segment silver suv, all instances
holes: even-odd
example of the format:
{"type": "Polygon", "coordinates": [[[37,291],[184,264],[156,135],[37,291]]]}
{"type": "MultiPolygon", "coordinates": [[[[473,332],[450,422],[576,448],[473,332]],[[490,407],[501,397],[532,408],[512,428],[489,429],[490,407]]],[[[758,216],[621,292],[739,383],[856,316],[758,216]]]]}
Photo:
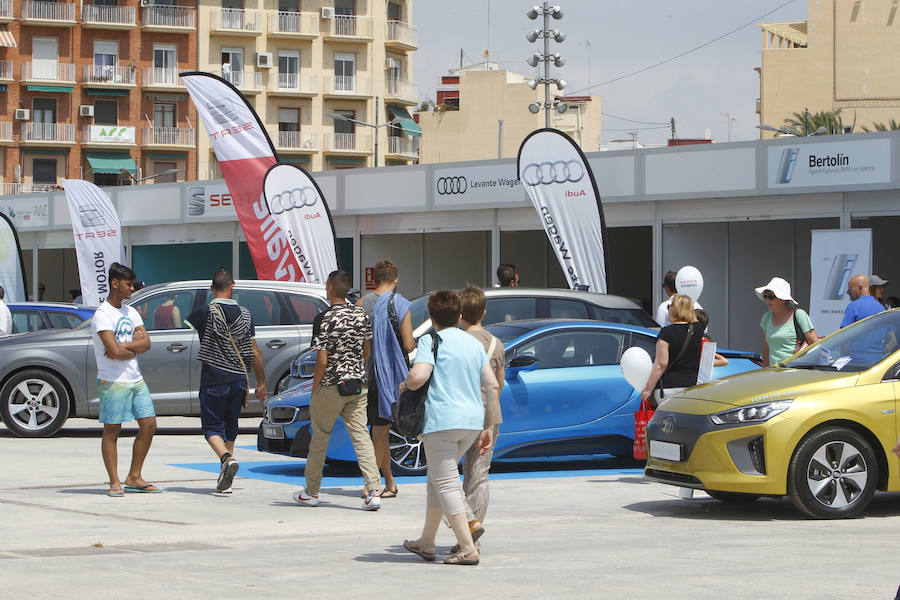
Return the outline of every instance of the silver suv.
{"type": "MultiPolygon", "coordinates": [[[[58,431],[68,417],[98,417],[97,370],[91,340],[90,320],[73,330],[48,330],[0,339],[0,417],[11,432],[23,437],[46,437],[58,431]]],[[[209,279],[148,286],[134,294],[128,302],[140,312],[151,339],[151,349],[138,358],[142,374],[150,389],[158,415],[199,415],[200,363],[197,359],[199,344],[198,335],[183,322],[194,309],[210,301],[209,279]],[[156,310],[164,303],[177,307],[177,318],[173,329],[168,311],[156,310]]],[[[263,355],[268,389],[275,393],[287,388],[291,361],[310,344],[313,318],[328,306],[324,286],[311,284],[264,281],[237,281],[234,290],[234,299],[251,312],[256,326],[256,340],[263,355]]],[[[251,401],[250,412],[259,414],[259,405],[251,401]]],[[[256,385],[251,372],[251,385],[256,385]]]]}

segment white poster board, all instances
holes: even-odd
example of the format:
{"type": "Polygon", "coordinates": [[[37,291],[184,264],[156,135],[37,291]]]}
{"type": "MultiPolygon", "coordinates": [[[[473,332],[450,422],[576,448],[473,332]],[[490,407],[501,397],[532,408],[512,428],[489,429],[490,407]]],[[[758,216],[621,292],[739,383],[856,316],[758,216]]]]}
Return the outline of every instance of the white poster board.
{"type": "Polygon", "coordinates": [[[811,280],[809,313],[817,334],[823,336],[830,334],[839,329],[844,312],[850,299],[847,295],[848,282],[851,277],[858,274],[871,275],[872,247],[872,234],[870,229],[852,229],[850,230],[813,230],[811,240],[811,280]]]}
{"type": "Polygon", "coordinates": [[[704,341],[702,345],[701,355],[697,383],[702,384],[709,383],[712,379],[712,375],[717,347],[717,343],[710,341],[704,341]]]}

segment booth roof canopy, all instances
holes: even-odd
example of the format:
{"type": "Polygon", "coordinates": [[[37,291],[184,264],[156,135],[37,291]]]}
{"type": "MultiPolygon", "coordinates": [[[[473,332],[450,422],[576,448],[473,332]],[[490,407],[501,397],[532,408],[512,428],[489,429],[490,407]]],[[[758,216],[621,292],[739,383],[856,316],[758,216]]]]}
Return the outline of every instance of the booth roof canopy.
{"type": "Polygon", "coordinates": [[[421,129],[411,116],[406,107],[389,104],[388,108],[394,116],[395,118],[400,120],[399,125],[406,134],[417,137],[421,137],[422,133],[421,129]]]}
{"type": "Polygon", "coordinates": [[[94,173],[109,174],[117,174],[123,169],[132,173],[136,171],[136,164],[132,157],[126,153],[106,153],[86,152],[85,154],[94,173]]]}

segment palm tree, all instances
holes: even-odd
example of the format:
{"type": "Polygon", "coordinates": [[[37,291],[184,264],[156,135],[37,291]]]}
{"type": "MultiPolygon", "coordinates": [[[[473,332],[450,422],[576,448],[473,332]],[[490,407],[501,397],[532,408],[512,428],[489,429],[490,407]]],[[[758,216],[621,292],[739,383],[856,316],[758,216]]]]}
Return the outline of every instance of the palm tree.
{"type": "Polygon", "coordinates": [[[900,130],[900,123],[892,118],[887,125],[882,122],[877,122],[872,124],[872,130],[865,126],[861,126],[861,128],[864,132],[881,131],[891,131],[900,130]]]}
{"type": "Polygon", "coordinates": [[[822,111],[811,114],[807,111],[793,113],[793,117],[784,120],[784,125],[780,128],[799,137],[822,134],[829,135],[838,135],[853,131],[855,127],[855,115],[854,123],[849,126],[849,131],[845,132],[843,120],[840,114],[842,109],[839,108],[833,111],[822,111]]]}

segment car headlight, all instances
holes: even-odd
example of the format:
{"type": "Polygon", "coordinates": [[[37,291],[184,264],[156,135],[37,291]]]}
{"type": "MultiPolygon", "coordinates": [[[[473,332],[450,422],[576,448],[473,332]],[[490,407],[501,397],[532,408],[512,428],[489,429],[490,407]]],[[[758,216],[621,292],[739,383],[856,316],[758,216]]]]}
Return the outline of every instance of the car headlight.
{"type": "Polygon", "coordinates": [[[792,400],[780,400],[778,401],[768,402],[720,412],[709,415],[710,420],[717,425],[725,425],[763,422],[785,411],[790,407],[792,400]]]}

